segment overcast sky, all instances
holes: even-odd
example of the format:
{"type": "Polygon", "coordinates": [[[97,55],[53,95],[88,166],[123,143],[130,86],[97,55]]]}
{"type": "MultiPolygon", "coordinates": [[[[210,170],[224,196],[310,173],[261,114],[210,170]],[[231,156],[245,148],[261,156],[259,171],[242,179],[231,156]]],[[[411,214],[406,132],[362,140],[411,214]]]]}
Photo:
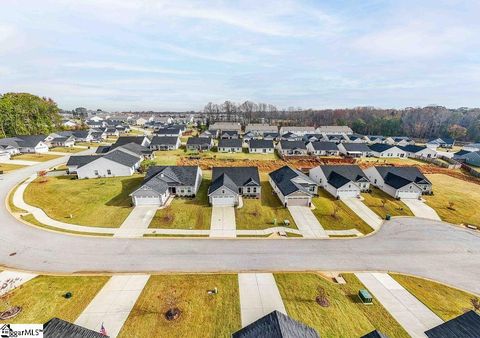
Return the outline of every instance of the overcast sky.
{"type": "Polygon", "coordinates": [[[342,1],[338,0],[322,1],[192,1],[46,0],[2,0],[0,10],[0,92],[21,91],[52,97],[63,108],[69,109],[79,106],[109,110],[181,110],[200,109],[208,102],[253,100],[276,104],[280,107],[333,108],[361,106],[400,107],[435,104],[453,107],[465,106],[480,107],[480,1],[405,0],[399,1],[342,1]]]}

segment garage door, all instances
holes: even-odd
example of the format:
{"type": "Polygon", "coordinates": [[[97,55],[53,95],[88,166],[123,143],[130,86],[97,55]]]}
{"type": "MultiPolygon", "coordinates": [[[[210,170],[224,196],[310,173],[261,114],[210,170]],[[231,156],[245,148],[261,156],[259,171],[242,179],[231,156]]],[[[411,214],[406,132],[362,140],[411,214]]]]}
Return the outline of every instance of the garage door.
{"type": "Polygon", "coordinates": [[[235,196],[231,195],[233,196],[216,196],[212,197],[212,205],[217,206],[234,206],[235,202],[235,196]]]}
{"type": "Polygon", "coordinates": [[[354,198],[358,196],[359,192],[360,191],[354,190],[342,190],[337,192],[340,199],[345,198],[354,198]]]}
{"type": "Polygon", "coordinates": [[[158,197],[146,197],[136,196],[135,199],[135,204],[136,206],[147,205],[160,205],[160,198],[158,197]]]}
{"type": "Polygon", "coordinates": [[[287,201],[287,206],[309,206],[310,199],[306,197],[289,197],[285,200],[287,201]]]}
{"type": "Polygon", "coordinates": [[[414,191],[413,192],[409,191],[401,191],[399,192],[398,193],[398,198],[405,199],[419,199],[417,198],[421,195],[418,192],[414,191]]]}

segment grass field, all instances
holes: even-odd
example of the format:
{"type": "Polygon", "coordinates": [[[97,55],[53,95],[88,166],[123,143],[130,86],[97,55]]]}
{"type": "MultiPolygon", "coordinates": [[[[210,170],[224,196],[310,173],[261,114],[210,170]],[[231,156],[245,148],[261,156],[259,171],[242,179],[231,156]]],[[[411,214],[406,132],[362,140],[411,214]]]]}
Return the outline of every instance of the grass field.
{"type": "Polygon", "coordinates": [[[4,171],[2,172],[5,173],[15,170],[20,169],[25,167],[27,166],[14,164],[6,163],[0,163],[0,171],[4,171]]]}
{"type": "Polygon", "coordinates": [[[323,189],[318,189],[319,196],[312,199],[315,209],[312,211],[319,221],[322,226],[327,230],[346,230],[355,228],[364,234],[370,233],[374,230],[367,224],[340,200],[336,199],[323,189]],[[336,209],[336,215],[333,214],[336,209]]]}
{"type": "MultiPolygon", "coordinates": [[[[19,288],[12,291],[12,295],[8,302],[13,306],[18,306],[22,307],[22,311],[16,318],[6,321],[9,323],[43,323],[49,320],[53,317],[57,317],[72,322],[77,318],[107,281],[109,277],[79,277],[39,276],[28,282],[19,288]],[[69,299],[64,298],[65,292],[71,292],[73,297],[69,299]]],[[[5,310],[6,306],[3,302],[0,305],[0,311],[5,310]]]]}
{"type": "Polygon", "coordinates": [[[238,282],[236,275],[162,275],[151,277],[136,303],[118,337],[124,338],[147,337],[206,337],[227,338],[241,327],[238,282]],[[181,310],[180,318],[172,321],[165,320],[165,312],[174,305],[181,310]],[[210,295],[206,292],[216,287],[218,288],[218,294],[210,295]]]}
{"type": "Polygon", "coordinates": [[[442,220],[456,224],[466,223],[480,226],[480,213],[478,209],[480,202],[480,185],[468,182],[449,176],[441,174],[431,174],[426,177],[432,182],[434,195],[430,196],[423,196],[427,204],[436,210],[442,220]],[[452,207],[449,203],[453,203],[452,207]]]}
{"type": "Polygon", "coordinates": [[[31,153],[33,154],[22,154],[12,157],[12,159],[19,160],[33,161],[40,162],[44,162],[52,160],[61,157],[60,155],[44,154],[37,154],[31,153]]]}
{"type": "Polygon", "coordinates": [[[178,160],[181,158],[179,157],[187,156],[188,153],[183,149],[175,149],[177,150],[161,151],[155,151],[155,156],[154,161],[155,161],[157,165],[176,165],[178,160]]]}
{"type": "Polygon", "coordinates": [[[290,227],[296,229],[297,227],[292,217],[287,208],[282,205],[276,194],[274,194],[270,184],[266,179],[266,174],[261,182],[262,191],[261,194],[261,199],[251,199],[243,198],[243,207],[239,209],[235,208],[236,227],[240,230],[252,230],[265,229],[275,226],[284,226],[283,221],[288,219],[290,223],[290,227]],[[277,224],[275,225],[273,221],[275,219],[277,220],[277,224]]]}
{"type": "Polygon", "coordinates": [[[413,214],[409,208],[402,202],[393,198],[384,192],[379,189],[372,186],[372,193],[361,193],[364,198],[364,203],[378,215],[384,220],[387,214],[393,216],[413,216],[413,214]],[[382,201],[386,201],[384,205],[382,201]]]}
{"type": "Polygon", "coordinates": [[[409,337],[403,329],[383,307],[380,303],[374,300],[373,305],[362,305],[357,296],[359,289],[364,288],[363,284],[352,274],[342,274],[348,283],[344,285],[335,284],[314,273],[283,273],[274,275],[288,314],[294,319],[298,320],[316,329],[322,338],[332,337],[357,338],[373,330],[378,329],[392,338],[409,337]],[[324,290],[330,303],[330,307],[322,307],[316,303],[315,298],[318,294],[319,287],[324,290]]]}
{"type": "Polygon", "coordinates": [[[175,197],[170,206],[169,206],[164,209],[158,209],[149,227],[154,228],[181,229],[185,229],[206,230],[210,229],[212,209],[208,201],[208,190],[211,180],[210,181],[211,174],[209,175],[204,172],[204,176],[195,199],[175,197]]]}
{"type": "Polygon", "coordinates": [[[87,150],[83,148],[73,147],[53,147],[55,148],[51,148],[50,151],[58,152],[71,153],[76,153],[87,150]]]}
{"type": "Polygon", "coordinates": [[[397,274],[391,274],[392,277],[443,320],[446,321],[462,314],[468,310],[474,310],[470,300],[476,297],[463,291],[452,288],[439,283],[420,278],[397,274]]]}
{"type": "Polygon", "coordinates": [[[357,164],[367,164],[372,166],[377,165],[383,165],[387,164],[398,165],[428,165],[429,163],[415,159],[411,158],[383,158],[369,157],[365,157],[367,158],[363,158],[357,159],[357,164]]]}
{"type": "Polygon", "coordinates": [[[121,225],[132,209],[130,193],[141,185],[143,177],[138,175],[130,177],[100,178],[96,179],[74,180],[67,176],[49,177],[47,182],[41,184],[38,178],[26,187],[24,197],[25,201],[29,204],[43,209],[49,217],[63,222],[88,226],[111,227],[117,227],[121,225]]]}

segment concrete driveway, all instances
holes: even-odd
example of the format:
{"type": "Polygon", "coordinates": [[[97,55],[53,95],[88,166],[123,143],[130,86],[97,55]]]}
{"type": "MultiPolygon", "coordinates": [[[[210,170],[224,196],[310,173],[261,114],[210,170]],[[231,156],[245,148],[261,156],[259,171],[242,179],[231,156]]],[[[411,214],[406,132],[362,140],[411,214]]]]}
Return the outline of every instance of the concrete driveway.
{"type": "Polygon", "coordinates": [[[401,199],[401,201],[407,205],[415,216],[418,217],[434,220],[438,220],[439,221],[441,220],[439,216],[433,208],[432,208],[422,201],[417,199],[401,199]]]}
{"type": "Polygon", "coordinates": [[[308,238],[328,238],[327,234],[309,207],[301,206],[289,206],[288,208],[298,228],[302,232],[303,237],[308,238]]]}
{"type": "Polygon", "coordinates": [[[212,209],[211,224],[210,233],[210,237],[223,238],[232,238],[236,237],[236,229],[235,212],[234,207],[228,206],[213,206],[212,209]]]}
{"type": "Polygon", "coordinates": [[[136,206],[131,212],[120,227],[116,232],[114,236],[115,237],[131,238],[136,237],[142,237],[146,230],[149,226],[159,206],[136,206]]]}
{"type": "Polygon", "coordinates": [[[381,218],[358,198],[349,198],[341,200],[354,212],[371,227],[375,230],[379,229],[383,222],[381,218]]]}

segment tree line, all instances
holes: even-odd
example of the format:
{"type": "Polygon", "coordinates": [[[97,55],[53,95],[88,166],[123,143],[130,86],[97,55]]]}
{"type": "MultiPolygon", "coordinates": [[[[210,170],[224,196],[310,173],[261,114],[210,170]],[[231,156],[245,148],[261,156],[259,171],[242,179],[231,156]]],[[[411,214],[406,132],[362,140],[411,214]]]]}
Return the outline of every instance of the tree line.
{"type": "Polygon", "coordinates": [[[230,116],[238,117],[246,123],[264,121],[284,125],[304,125],[309,126],[332,125],[348,125],[357,133],[368,135],[401,136],[402,135],[414,138],[427,139],[439,137],[452,137],[458,140],[469,141],[480,141],[480,108],[461,108],[451,109],[441,106],[433,106],[398,109],[385,109],[370,107],[362,107],[347,109],[303,109],[291,107],[287,109],[279,109],[272,104],[256,103],[248,101],[238,104],[231,101],[226,101],[222,104],[208,103],[203,112],[214,120],[215,116],[222,115],[224,119],[230,116]]]}

